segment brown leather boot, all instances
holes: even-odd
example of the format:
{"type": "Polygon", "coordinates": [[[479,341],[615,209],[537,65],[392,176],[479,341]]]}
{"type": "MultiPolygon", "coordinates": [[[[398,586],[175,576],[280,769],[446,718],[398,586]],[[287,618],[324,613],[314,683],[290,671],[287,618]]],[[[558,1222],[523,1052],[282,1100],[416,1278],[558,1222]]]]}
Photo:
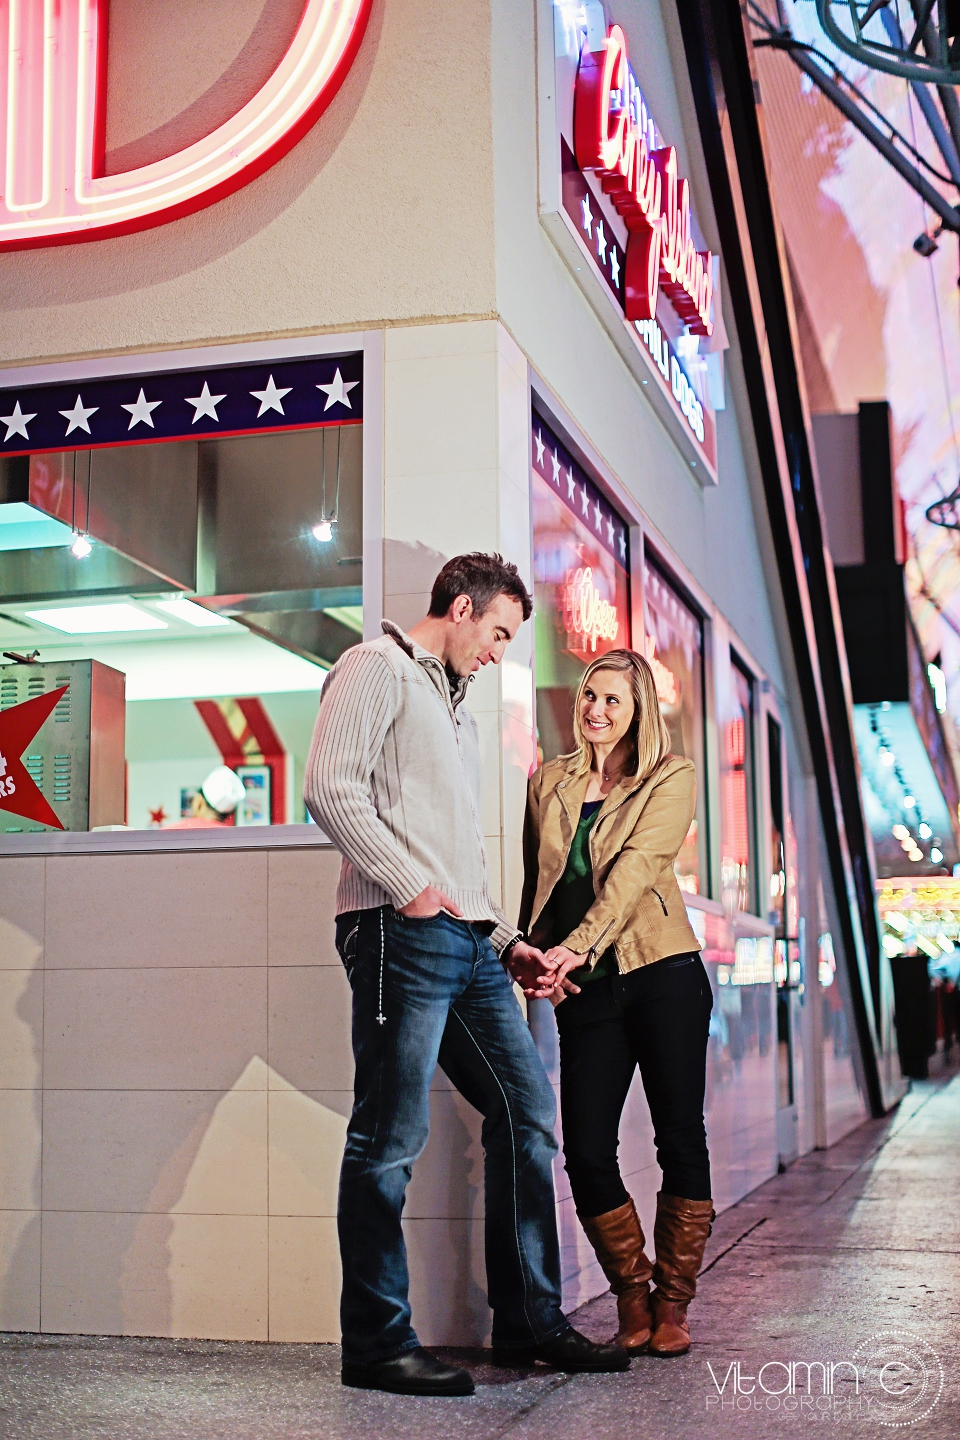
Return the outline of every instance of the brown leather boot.
{"type": "Polygon", "coordinates": [[[689,1350],[691,1341],[686,1317],[688,1304],[695,1296],[697,1278],[715,1214],[712,1200],[698,1201],[667,1195],[661,1192],[658,1196],[654,1236],[656,1259],[653,1269],[655,1288],[652,1298],[653,1320],[650,1353],[662,1357],[681,1355],[689,1350]]]}
{"type": "Polygon", "coordinates": [[[649,1286],[653,1265],[644,1252],[645,1239],[634,1203],[631,1198],[623,1206],[599,1216],[589,1218],[579,1217],[617,1300],[619,1327],[615,1342],[630,1353],[637,1353],[646,1348],[650,1340],[652,1323],[649,1286]]]}

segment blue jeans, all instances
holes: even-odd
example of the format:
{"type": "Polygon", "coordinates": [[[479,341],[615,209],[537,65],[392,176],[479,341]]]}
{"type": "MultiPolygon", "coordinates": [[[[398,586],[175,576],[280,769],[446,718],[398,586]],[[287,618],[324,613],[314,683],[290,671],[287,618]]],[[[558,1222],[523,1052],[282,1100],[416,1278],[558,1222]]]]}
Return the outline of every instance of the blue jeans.
{"type": "Polygon", "coordinates": [[[353,992],[352,1038],[356,1064],[355,1097],[341,1173],[338,1224],[343,1273],[341,1312],[343,1360],[370,1364],[418,1346],[408,1299],[408,1268],[400,1220],[413,1164],[426,1145],[429,1129],[429,1090],[437,1064],[483,1118],[482,1137],[485,1154],[485,1239],[488,1297],[493,1313],[493,1342],[500,1348],[520,1347],[554,1338],[569,1327],[560,1307],[560,1264],[552,1170],[556,1152],[554,1095],[507,976],[482,928],[443,914],[427,920],[408,919],[385,907],[338,916],[336,938],[353,992]]]}

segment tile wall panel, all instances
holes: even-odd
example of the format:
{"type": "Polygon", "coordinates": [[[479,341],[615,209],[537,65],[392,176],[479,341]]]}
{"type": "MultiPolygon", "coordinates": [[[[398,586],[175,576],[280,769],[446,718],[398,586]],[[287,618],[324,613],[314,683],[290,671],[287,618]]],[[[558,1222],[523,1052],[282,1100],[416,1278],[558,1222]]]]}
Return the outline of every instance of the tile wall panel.
{"type": "Polygon", "coordinates": [[[267,859],[266,852],[233,852],[59,857],[47,862],[47,966],[51,968],[176,968],[258,966],[266,963],[267,859]],[[224,893],[230,894],[230,905],[223,905],[224,893]]]}
{"type": "Polygon", "coordinates": [[[255,1078],[245,1078],[252,1058],[267,1054],[267,971],[262,968],[63,970],[46,972],[44,1045],[47,1085],[59,1089],[139,1089],[228,1090],[240,1083],[255,1089],[255,1078]]]}

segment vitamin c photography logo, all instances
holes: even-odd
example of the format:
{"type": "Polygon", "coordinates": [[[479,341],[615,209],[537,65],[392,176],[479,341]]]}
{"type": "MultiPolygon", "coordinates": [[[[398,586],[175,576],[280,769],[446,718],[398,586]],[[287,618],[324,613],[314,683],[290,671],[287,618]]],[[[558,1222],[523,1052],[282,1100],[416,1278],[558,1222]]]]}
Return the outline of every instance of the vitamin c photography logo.
{"type": "Polygon", "coordinates": [[[938,1355],[924,1339],[909,1331],[892,1330],[879,1333],[857,1347],[854,1357],[861,1379],[862,1392],[871,1398],[874,1421],[888,1428],[904,1428],[927,1417],[940,1400],[944,1382],[943,1367],[938,1355]]]}
{"type": "Polygon", "coordinates": [[[786,1419],[794,1415],[809,1422],[868,1421],[872,1427],[905,1428],[927,1417],[937,1404],[943,1391],[943,1366],[930,1344],[909,1331],[883,1331],[860,1343],[847,1358],[818,1360],[774,1359],[758,1365],[737,1360],[721,1364],[706,1362],[710,1382],[705,1399],[706,1413],[750,1415],[760,1411],[786,1419]]]}

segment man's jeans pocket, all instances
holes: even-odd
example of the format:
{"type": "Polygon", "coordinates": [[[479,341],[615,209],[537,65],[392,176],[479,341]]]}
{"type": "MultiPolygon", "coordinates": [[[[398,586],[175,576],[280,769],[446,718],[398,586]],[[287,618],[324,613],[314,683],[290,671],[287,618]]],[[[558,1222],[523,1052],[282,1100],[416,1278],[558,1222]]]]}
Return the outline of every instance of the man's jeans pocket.
{"type": "Polygon", "coordinates": [[[356,963],[360,922],[360,911],[344,913],[336,918],[335,945],[346,972],[348,980],[352,980],[352,974],[356,963]]]}

